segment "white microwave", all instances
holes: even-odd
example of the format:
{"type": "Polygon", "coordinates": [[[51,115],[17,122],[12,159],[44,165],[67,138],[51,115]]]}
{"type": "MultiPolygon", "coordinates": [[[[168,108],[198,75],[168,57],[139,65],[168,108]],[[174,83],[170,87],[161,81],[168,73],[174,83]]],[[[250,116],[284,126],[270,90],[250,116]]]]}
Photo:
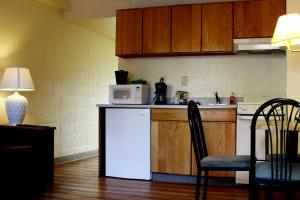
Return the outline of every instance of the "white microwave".
{"type": "Polygon", "coordinates": [[[147,104],[148,100],[149,90],[147,85],[139,84],[127,84],[123,85],[110,85],[109,88],[109,102],[112,104],[147,104]]]}

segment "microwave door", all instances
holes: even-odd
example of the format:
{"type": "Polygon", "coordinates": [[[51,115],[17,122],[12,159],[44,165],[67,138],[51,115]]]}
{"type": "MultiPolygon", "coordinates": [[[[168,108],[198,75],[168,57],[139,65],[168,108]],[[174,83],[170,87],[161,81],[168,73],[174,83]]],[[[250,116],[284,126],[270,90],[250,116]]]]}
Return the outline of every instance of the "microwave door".
{"type": "Polygon", "coordinates": [[[132,99],[132,93],[131,88],[117,88],[119,89],[114,89],[113,92],[112,103],[121,104],[128,104],[132,103],[131,97],[132,99]]]}
{"type": "Polygon", "coordinates": [[[120,100],[123,99],[128,99],[130,96],[130,92],[131,94],[130,90],[126,89],[115,89],[113,92],[113,98],[116,99],[120,100]]]}

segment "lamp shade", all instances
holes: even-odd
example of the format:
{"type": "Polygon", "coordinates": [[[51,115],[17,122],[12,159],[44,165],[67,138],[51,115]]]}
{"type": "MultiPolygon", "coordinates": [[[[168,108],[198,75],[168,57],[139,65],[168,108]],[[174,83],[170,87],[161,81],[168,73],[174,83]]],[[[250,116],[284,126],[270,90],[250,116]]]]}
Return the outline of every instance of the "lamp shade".
{"type": "Polygon", "coordinates": [[[34,86],[30,73],[29,69],[25,68],[17,67],[10,67],[5,69],[0,85],[0,90],[13,91],[31,91],[35,89],[34,86]]]}
{"type": "Polygon", "coordinates": [[[273,36],[272,41],[272,45],[279,46],[287,46],[289,49],[291,45],[295,45],[300,44],[300,15],[298,14],[288,14],[279,17],[276,26],[273,36]]]}

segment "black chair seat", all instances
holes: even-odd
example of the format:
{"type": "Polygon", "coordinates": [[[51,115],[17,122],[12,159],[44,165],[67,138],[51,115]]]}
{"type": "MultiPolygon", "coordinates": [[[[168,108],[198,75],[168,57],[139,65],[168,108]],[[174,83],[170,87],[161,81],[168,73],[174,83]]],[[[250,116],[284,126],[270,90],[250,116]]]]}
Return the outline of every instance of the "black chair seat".
{"type": "Polygon", "coordinates": [[[243,155],[239,156],[226,155],[222,156],[208,156],[204,158],[200,161],[201,163],[201,167],[204,169],[208,168],[210,170],[219,170],[223,171],[225,169],[229,170],[231,169],[234,171],[249,171],[250,165],[250,156],[245,155],[244,157],[243,155]]]}
{"type": "MultiPolygon", "coordinates": [[[[273,177],[272,179],[271,166],[271,162],[260,162],[256,164],[256,177],[257,181],[261,180],[270,181],[274,181],[274,180],[276,177],[276,167],[273,163],[273,177]]],[[[300,163],[293,163],[291,173],[292,171],[291,180],[289,181],[300,183],[300,163]]],[[[284,168],[281,172],[281,170],[278,170],[278,172],[277,176],[280,177],[282,172],[282,177],[285,177],[285,172],[284,168]]],[[[287,181],[285,180],[289,178],[288,177],[283,179],[283,181],[287,181]]],[[[287,172],[287,176],[289,176],[289,172],[287,172]]],[[[277,167],[281,168],[280,166],[277,167]]]]}

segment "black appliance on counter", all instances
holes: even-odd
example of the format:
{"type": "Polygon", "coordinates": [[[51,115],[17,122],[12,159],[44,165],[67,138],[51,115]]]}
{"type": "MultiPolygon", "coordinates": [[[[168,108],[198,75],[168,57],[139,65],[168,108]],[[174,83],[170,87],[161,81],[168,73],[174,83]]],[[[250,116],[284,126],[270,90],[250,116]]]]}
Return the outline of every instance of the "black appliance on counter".
{"type": "Polygon", "coordinates": [[[155,96],[153,100],[155,105],[162,105],[167,104],[167,95],[166,97],[167,86],[165,82],[164,83],[164,78],[161,78],[159,82],[157,83],[155,83],[155,87],[156,91],[154,92],[155,96]]]}
{"type": "Polygon", "coordinates": [[[115,71],[116,83],[117,84],[127,84],[128,71],[118,70],[119,71],[115,71]]]}

